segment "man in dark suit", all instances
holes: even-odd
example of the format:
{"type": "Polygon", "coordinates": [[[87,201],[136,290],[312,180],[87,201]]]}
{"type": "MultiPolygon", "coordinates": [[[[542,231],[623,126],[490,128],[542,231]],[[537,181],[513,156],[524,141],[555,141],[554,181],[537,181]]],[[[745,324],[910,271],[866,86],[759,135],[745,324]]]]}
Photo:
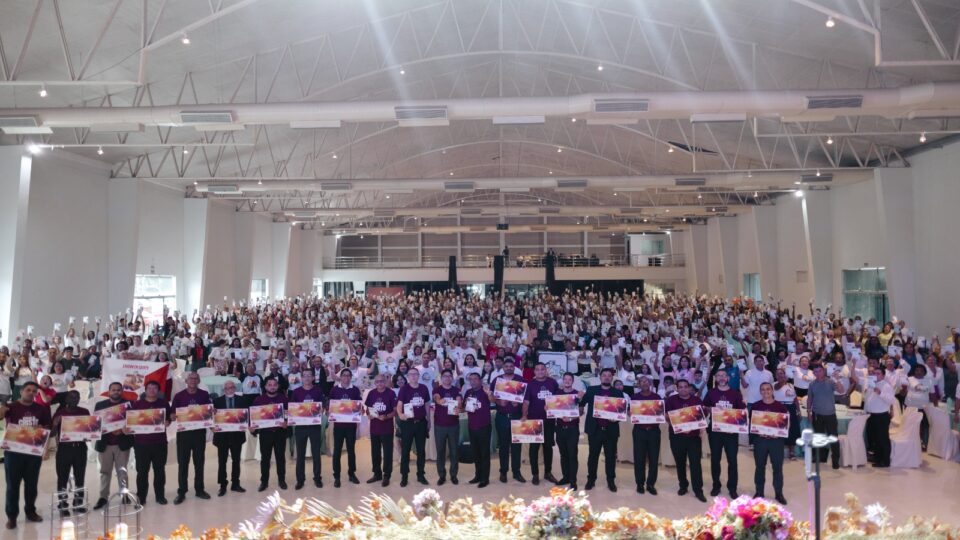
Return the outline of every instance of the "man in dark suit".
{"type": "Polygon", "coordinates": [[[594,397],[601,396],[624,398],[623,392],[613,387],[614,369],[605,367],[600,374],[600,385],[589,387],[581,400],[581,406],[587,406],[587,412],[584,429],[588,437],[588,472],[586,489],[591,490],[595,485],[600,454],[602,449],[604,456],[606,478],[610,491],[617,492],[615,482],[617,446],[619,435],[619,422],[593,417],[594,403],[594,397]]]}
{"type": "MultiPolygon", "coordinates": [[[[242,448],[246,439],[246,431],[236,432],[214,432],[213,443],[218,449],[218,479],[219,487],[218,496],[225,495],[227,488],[227,464],[228,454],[232,459],[232,466],[230,479],[231,491],[242,493],[246,491],[240,484],[240,477],[242,454],[242,448]]],[[[250,397],[236,393],[236,387],[234,382],[228,380],[223,386],[224,395],[216,397],[213,401],[215,409],[243,409],[249,406],[250,397]]]]}

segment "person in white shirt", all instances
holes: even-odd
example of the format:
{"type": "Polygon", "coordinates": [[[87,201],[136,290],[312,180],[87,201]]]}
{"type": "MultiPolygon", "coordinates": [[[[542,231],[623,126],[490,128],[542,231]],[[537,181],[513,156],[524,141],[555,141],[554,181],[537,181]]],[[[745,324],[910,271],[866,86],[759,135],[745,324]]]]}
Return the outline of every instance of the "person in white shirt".
{"type": "Polygon", "coordinates": [[[907,383],[908,388],[905,403],[906,407],[915,407],[924,415],[921,424],[921,439],[922,449],[926,452],[926,443],[929,433],[929,423],[923,410],[926,405],[930,404],[930,395],[934,390],[932,379],[927,376],[927,370],[925,365],[921,364],[917,364],[913,369],[907,383]]]}
{"type": "Polygon", "coordinates": [[[889,434],[889,429],[891,417],[890,409],[894,402],[895,398],[893,389],[886,380],[884,370],[878,367],[872,369],[864,390],[864,411],[870,415],[867,421],[866,428],[868,455],[872,453],[873,467],[885,468],[890,466],[890,458],[891,446],[889,434]]]}
{"type": "Polygon", "coordinates": [[[809,357],[805,354],[800,356],[799,362],[797,366],[788,366],[787,374],[791,375],[792,381],[792,385],[796,391],[797,397],[806,397],[809,385],[815,378],[813,372],[809,367],[809,357]]]}
{"type": "MultiPolygon", "coordinates": [[[[744,372],[741,378],[741,385],[743,389],[744,399],[746,401],[749,414],[752,414],[752,409],[753,405],[762,399],[760,388],[763,383],[768,383],[772,386],[774,382],[774,378],[772,373],[765,369],[765,358],[759,355],[754,357],[754,367],[744,372]]],[[[750,434],[749,438],[752,445],[756,435],[755,434],[750,434]]]]}

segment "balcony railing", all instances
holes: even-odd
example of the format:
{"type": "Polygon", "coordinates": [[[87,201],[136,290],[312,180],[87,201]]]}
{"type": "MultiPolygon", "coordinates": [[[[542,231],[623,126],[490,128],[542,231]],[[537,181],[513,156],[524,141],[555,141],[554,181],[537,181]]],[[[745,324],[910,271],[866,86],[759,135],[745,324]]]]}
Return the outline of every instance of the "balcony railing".
{"type": "MultiPolygon", "coordinates": [[[[556,268],[585,267],[614,267],[637,266],[675,267],[684,266],[684,253],[645,255],[615,255],[601,258],[576,255],[556,255],[556,268]]],[[[446,268],[450,262],[448,257],[425,256],[419,259],[402,257],[335,257],[334,269],[373,269],[396,268],[446,268]]],[[[524,255],[508,259],[507,268],[537,268],[545,266],[545,255],[524,255]]],[[[493,267],[493,256],[469,256],[457,257],[457,268],[478,268],[493,267]]]]}

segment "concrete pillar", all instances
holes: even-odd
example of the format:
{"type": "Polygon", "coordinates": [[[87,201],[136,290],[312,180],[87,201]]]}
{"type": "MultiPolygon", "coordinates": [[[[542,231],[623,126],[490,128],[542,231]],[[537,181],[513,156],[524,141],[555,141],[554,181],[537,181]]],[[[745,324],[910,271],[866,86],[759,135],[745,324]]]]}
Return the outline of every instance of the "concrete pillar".
{"type": "Polygon", "coordinates": [[[202,312],[205,307],[201,305],[203,296],[205,269],[206,265],[207,237],[209,205],[208,199],[196,199],[188,198],[183,200],[184,206],[184,226],[183,233],[184,239],[183,246],[184,278],[179,286],[178,298],[184,298],[183,313],[192,314],[196,309],[202,312]]]}
{"type": "Polygon", "coordinates": [[[759,268],[761,291],[766,302],[772,294],[775,299],[783,296],[780,292],[777,237],[778,233],[777,226],[778,222],[776,213],[778,208],[771,206],[757,206],[752,209],[753,224],[755,228],[757,259],[759,268]]]}
{"type": "Polygon", "coordinates": [[[0,147],[0,253],[4,253],[0,260],[0,328],[2,332],[0,343],[8,344],[13,342],[21,323],[19,319],[24,270],[24,255],[27,249],[26,240],[27,220],[31,180],[32,158],[21,146],[0,147]]]}
{"type": "Polygon", "coordinates": [[[806,191],[802,203],[805,236],[809,263],[809,276],[813,283],[814,301],[816,307],[824,308],[829,304],[838,305],[840,299],[833,299],[834,287],[833,242],[833,215],[831,206],[832,200],[830,191],[806,191]]]}
{"type": "Polygon", "coordinates": [[[290,296],[287,291],[286,283],[290,252],[291,228],[290,223],[271,223],[272,249],[271,257],[272,265],[272,274],[274,277],[274,284],[272,288],[272,295],[275,297],[281,297],[290,296]]]}
{"type": "Polygon", "coordinates": [[[916,328],[918,317],[916,299],[917,287],[915,266],[917,262],[916,248],[914,241],[914,224],[913,169],[905,168],[883,168],[874,170],[878,213],[881,229],[878,233],[882,239],[885,250],[887,290],[890,303],[890,314],[906,321],[911,326],[916,328]]]}

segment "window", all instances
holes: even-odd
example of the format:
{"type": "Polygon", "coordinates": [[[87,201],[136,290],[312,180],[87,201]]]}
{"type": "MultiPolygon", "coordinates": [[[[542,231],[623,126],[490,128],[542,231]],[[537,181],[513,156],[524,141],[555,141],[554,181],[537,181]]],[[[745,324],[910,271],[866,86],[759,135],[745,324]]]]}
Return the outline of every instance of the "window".
{"type": "Polygon", "coordinates": [[[889,320],[889,307],[887,295],[885,268],[867,268],[842,271],[843,298],[844,304],[844,315],[850,317],[861,316],[863,320],[875,319],[881,324],[889,320]]]}
{"type": "Polygon", "coordinates": [[[176,285],[175,276],[148,274],[144,275],[138,274],[135,278],[134,307],[143,309],[143,316],[148,325],[157,321],[162,321],[165,307],[171,314],[176,308],[176,285]]]}
{"type": "Polygon", "coordinates": [[[760,277],[758,273],[745,273],[743,276],[743,295],[757,301],[762,300],[760,284],[760,277]]]}
{"type": "Polygon", "coordinates": [[[323,282],[321,278],[313,278],[313,293],[319,297],[323,297],[323,282]]]}
{"type": "Polygon", "coordinates": [[[268,281],[266,278],[252,279],[250,298],[250,303],[256,303],[259,299],[268,299],[268,281]]]}

